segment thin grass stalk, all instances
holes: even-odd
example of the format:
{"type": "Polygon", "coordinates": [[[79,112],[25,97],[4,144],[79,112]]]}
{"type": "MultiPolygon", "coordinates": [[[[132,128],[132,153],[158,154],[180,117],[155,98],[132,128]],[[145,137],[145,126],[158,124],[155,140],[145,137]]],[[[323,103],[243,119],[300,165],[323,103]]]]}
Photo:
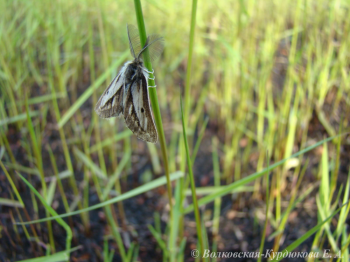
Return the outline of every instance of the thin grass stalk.
{"type": "MultiPolygon", "coordinates": [[[[265,237],[267,228],[269,211],[270,196],[269,189],[269,172],[266,172],[266,197],[266,208],[265,217],[265,221],[261,238],[261,241],[259,250],[260,254],[262,254],[265,241],[265,237]]],[[[269,162],[268,151],[267,154],[267,168],[269,168],[269,162]]],[[[259,256],[258,261],[259,262],[261,261],[262,256],[259,256]]]]}
{"type": "MultiPolygon", "coordinates": [[[[7,85],[7,92],[9,100],[10,100],[12,105],[15,105],[11,108],[13,111],[13,116],[15,116],[19,114],[18,112],[16,100],[14,93],[12,88],[7,85]]],[[[2,56],[0,56],[0,63],[3,67],[1,68],[6,69],[7,67],[5,66],[5,62],[6,61],[2,60],[2,56]]],[[[9,72],[7,72],[6,76],[11,76],[13,75],[9,72]]],[[[15,86],[15,84],[14,82],[12,86],[15,86]]],[[[11,114],[9,111],[9,116],[11,116],[11,114]]],[[[14,81],[12,78],[12,77],[10,78],[14,81]]]]}
{"type": "Polygon", "coordinates": [[[112,214],[112,209],[113,205],[109,206],[109,205],[104,208],[107,219],[108,222],[111,227],[112,231],[112,233],[117,243],[121,257],[122,257],[122,261],[128,261],[127,259],[125,250],[122,238],[120,233],[118,229],[119,227],[117,219],[114,219],[113,212],[112,214]]]}
{"type": "MultiPolygon", "coordinates": [[[[68,146],[66,139],[66,136],[63,129],[63,126],[59,127],[58,128],[60,138],[62,142],[62,146],[67,167],[69,171],[73,174],[74,174],[73,164],[72,163],[68,146]]],[[[49,79],[49,86],[53,95],[52,99],[53,107],[54,115],[55,113],[57,123],[61,120],[61,116],[57,100],[57,96],[55,88],[53,85],[53,80],[51,76],[49,79]]],[[[73,193],[75,197],[79,197],[79,192],[76,181],[74,175],[73,175],[69,177],[69,183],[73,191],[73,193]]],[[[83,214],[79,215],[81,216],[84,226],[87,227],[89,223],[88,224],[88,219],[87,214],[83,214]]],[[[83,208],[82,204],[79,200],[78,205],[79,209],[83,208]]]]}
{"type": "Polygon", "coordinates": [[[196,224],[197,233],[198,239],[200,245],[199,252],[199,257],[201,257],[202,253],[203,248],[204,249],[202,233],[201,222],[200,216],[197,199],[196,190],[193,172],[192,169],[192,163],[190,155],[188,143],[187,139],[185,122],[182,105],[182,98],[181,100],[181,110],[182,116],[183,134],[184,142],[186,153],[187,163],[188,167],[188,171],[190,179],[192,196],[194,209],[196,224]]]}
{"type": "MultiPolygon", "coordinates": [[[[16,164],[16,161],[12,151],[10,145],[6,136],[6,132],[1,129],[0,130],[0,134],[1,132],[0,139],[0,144],[5,146],[6,149],[10,159],[13,164],[16,164]]],[[[15,183],[17,183],[17,179],[16,176],[13,176],[15,183]]]]}
{"type": "MultiPolygon", "coordinates": [[[[334,192],[336,189],[339,171],[340,165],[340,159],[341,141],[341,137],[339,137],[336,143],[336,152],[335,167],[333,170],[331,177],[330,192],[329,197],[333,196],[334,192]]],[[[340,126],[339,128],[338,135],[342,133],[343,124],[343,117],[340,122],[340,126]]]]}
{"type": "Polygon", "coordinates": [[[27,97],[26,100],[26,109],[28,126],[30,137],[32,141],[32,146],[34,153],[35,158],[37,162],[36,163],[37,167],[39,171],[41,183],[42,188],[44,197],[45,199],[47,196],[47,191],[46,184],[44,179],[44,175],[42,159],[41,149],[39,146],[39,142],[37,139],[32,120],[29,114],[29,109],[27,101],[27,97]]]}
{"type": "MultiPolygon", "coordinates": [[[[37,196],[44,206],[45,210],[53,216],[57,216],[58,215],[55,210],[48,205],[44,197],[42,197],[38,191],[32,186],[30,182],[25,179],[24,177],[19,174],[18,174],[26,185],[30,188],[31,192],[32,190],[36,196],[37,196]]],[[[70,250],[71,246],[72,236],[72,231],[68,224],[64,222],[65,221],[61,218],[59,216],[56,220],[57,223],[59,224],[65,229],[66,233],[66,251],[70,250]]]]}
{"type": "Polygon", "coordinates": [[[190,110],[190,105],[191,101],[190,101],[191,74],[192,62],[194,43],[195,30],[196,22],[197,2],[197,0],[192,0],[191,24],[190,33],[189,46],[189,50],[187,62],[186,80],[185,85],[185,92],[184,103],[185,101],[184,114],[186,118],[185,124],[186,123],[187,123],[190,110]]]}
{"type": "MultiPolygon", "coordinates": [[[[38,132],[39,134],[36,133],[34,129],[34,124],[33,126],[32,120],[29,114],[29,109],[27,96],[25,99],[25,103],[27,116],[27,120],[29,133],[32,141],[32,145],[36,162],[37,167],[39,171],[42,189],[43,198],[46,202],[47,196],[47,188],[44,175],[43,164],[41,149],[40,132],[39,130],[38,132]],[[38,140],[37,138],[38,135],[38,140]]],[[[49,240],[50,244],[54,251],[55,248],[52,227],[51,222],[48,222],[47,225],[49,240]]],[[[45,211],[47,217],[49,213],[49,212],[46,208],[45,211]]]]}
{"type": "MultiPolygon", "coordinates": [[[[82,191],[82,204],[84,208],[88,207],[89,205],[89,192],[90,186],[89,184],[90,178],[88,170],[88,167],[85,165],[83,165],[83,170],[84,176],[83,181],[84,185],[82,191]]],[[[86,139],[86,133],[83,127],[82,130],[81,134],[83,147],[85,152],[87,152],[88,148],[89,140],[86,139]]],[[[90,232],[90,221],[89,214],[85,212],[84,217],[86,218],[86,222],[84,224],[86,233],[90,232]]],[[[81,117],[81,115],[78,116],[81,117]]]]}
{"type": "MultiPolygon", "coordinates": [[[[22,225],[22,228],[25,235],[29,242],[34,254],[36,254],[36,252],[32,241],[31,240],[31,236],[30,236],[28,231],[25,225],[22,225]]],[[[35,228],[34,225],[31,225],[30,227],[32,232],[35,239],[39,239],[35,228]]],[[[18,217],[21,223],[23,223],[23,221],[21,213],[17,207],[16,210],[18,217]]],[[[30,218],[28,213],[26,209],[23,209],[26,217],[29,221],[30,218]]],[[[39,245],[37,245],[38,251],[38,252],[43,253],[42,247],[39,245]]]]}
{"type": "MultiPolygon", "coordinates": [[[[189,119],[189,115],[191,104],[190,97],[191,91],[190,93],[191,83],[191,75],[192,61],[194,45],[195,28],[196,22],[197,0],[193,0],[192,3],[191,19],[190,36],[188,49],[188,53],[187,64],[184,96],[185,106],[184,113],[180,115],[185,118],[185,123],[187,124],[189,119]]],[[[188,186],[189,183],[188,178],[182,178],[178,181],[178,185],[183,193],[181,197],[179,205],[182,209],[185,196],[184,193],[188,186]]],[[[183,238],[184,232],[183,233],[184,225],[184,217],[183,215],[179,217],[179,226],[177,226],[181,229],[179,232],[179,238],[183,238]]],[[[183,138],[180,134],[179,144],[179,148],[180,156],[185,155],[185,151],[183,138]]],[[[180,170],[185,172],[186,166],[186,161],[180,161],[180,170]]],[[[203,248],[203,245],[200,246],[203,248]]],[[[195,158],[194,156],[193,162],[195,158]]]]}
{"type": "Polygon", "coordinates": [[[307,160],[302,170],[300,171],[301,166],[297,167],[295,173],[294,171],[294,176],[295,178],[299,177],[298,178],[296,185],[294,186],[292,191],[290,195],[291,195],[287,208],[282,215],[278,226],[276,231],[280,232],[275,238],[273,250],[276,252],[279,250],[281,241],[280,241],[283,235],[283,232],[285,228],[288,221],[288,217],[291,212],[295,206],[296,204],[296,200],[298,191],[303,179],[306,169],[308,166],[309,161],[307,160]]]}
{"type": "MultiPolygon", "coordinates": [[[[191,158],[192,163],[192,167],[194,165],[197,153],[198,153],[199,147],[203,138],[207,124],[209,121],[208,117],[203,124],[203,125],[199,133],[199,136],[194,147],[191,158]]],[[[190,183],[190,180],[188,176],[187,176],[184,182],[184,189],[186,190],[188,187],[190,183]]],[[[181,200],[183,204],[183,197],[181,200]]],[[[184,198],[184,195],[183,196],[184,198]]]]}
{"type": "MultiPolygon", "coordinates": [[[[14,192],[15,196],[16,194],[17,199],[21,204],[24,208],[25,207],[24,203],[17,189],[13,180],[5,167],[2,162],[0,158],[0,166],[5,174],[5,175],[7,178],[11,187],[14,192]]],[[[18,214],[20,214],[19,211],[18,214]]],[[[35,233],[35,230],[34,231],[35,233]]]]}
{"type": "MultiPolygon", "coordinates": [[[[157,92],[156,88],[149,88],[148,90],[150,98],[154,116],[155,122],[157,128],[161,150],[162,155],[164,164],[164,169],[167,181],[167,188],[169,201],[170,213],[170,217],[172,217],[172,192],[170,180],[169,166],[168,162],[167,149],[163,127],[162,122],[160,110],[157,96],[157,92]]],[[[135,11],[136,15],[139,32],[140,36],[141,46],[145,45],[147,38],[147,36],[143,16],[141,2],[140,0],[134,0],[135,11]]],[[[144,64],[149,71],[153,71],[149,53],[147,48],[143,54],[143,58],[144,64]]],[[[155,86],[155,81],[151,79],[148,79],[149,86],[155,86]]],[[[153,74],[150,74],[150,77],[153,78],[153,74]]]]}
{"type": "MultiPolygon", "coordinates": [[[[111,226],[112,234],[116,241],[117,245],[119,249],[120,255],[122,258],[122,262],[127,261],[126,258],[126,254],[122,238],[118,229],[119,225],[118,226],[118,221],[114,218],[112,212],[111,207],[113,207],[112,203],[109,205],[104,206],[104,210],[107,218],[108,224],[111,226]]],[[[103,201],[103,196],[102,192],[97,175],[93,171],[92,175],[92,179],[94,183],[96,190],[96,192],[101,202],[103,201]]]]}
{"type": "MultiPolygon", "coordinates": [[[[316,143],[315,144],[303,149],[296,153],[292,155],[287,159],[284,159],[279,161],[260,171],[243,178],[242,179],[231,184],[225,186],[221,189],[203,197],[200,199],[199,204],[201,206],[213,201],[216,197],[221,197],[229,193],[234,189],[240,186],[244,185],[253,181],[257,178],[262,176],[267,172],[274,170],[285,163],[288,159],[296,158],[297,157],[304,154],[309,151],[321,145],[338,137],[339,136],[334,136],[336,137],[330,137],[316,143]]],[[[186,214],[193,211],[194,206],[192,205],[187,206],[189,207],[184,208],[184,213],[186,214]]],[[[346,134],[342,134],[342,136],[344,135],[346,134]]]]}
{"type": "MultiPolygon", "coordinates": [[[[342,205],[329,216],[324,220],[319,221],[317,225],[313,227],[300,237],[288,246],[282,250],[286,253],[291,253],[291,252],[314,234],[317,232],[318,233],[322,232],[322,227],[327,223],[338,213],[339,213],[342,208],[349,204],[349,201],[342,205]]],[[[270,260],[271,261],[281,261],[284,257],[280,255],[281,256],[276,255],[274,259],[270,260]]]]}
{"type": "MultiPolygon", "coordinates": [[[[101,41],[102,59],[104,68],[108,69],[108,58],[106,44],[106,40],[103,23],[101,5],[100,1],[96,1],[96,3],[98,7],[99,12],[97,17],[98,23],[99,34],[101,41]]],[[[90,62],[90,71],[94,71],[94,64],[95,58],[94,60],[93,41],[93,35],[91,25],[90,26],[90,30],[89,49],[89,53],[90,57],[92,54],[92,59],[90,62]]],[[[102,171],[107,174],[107,170],[102,149],[99,149],[97,153],[98,153],[99,162],[101,167],[102,171]]],[[[95,134],[96,144],[99,144],[101,140],[101,136],[99,127],[98,126],[95,130],[95,134]]],[[[93,98],[94,106],[97,102],[96,97],[96,89],[93,94],[93,98]]],[[[91,82],[93,83],[95,80],[95,74],[91,75],[91,82]]],[[[98,123],[97,117],[97,113],[96,115],[93,111],[94,120],[98,123]]],[[[107,80],[105,84],[106,86],[108,85],[107,80]]]]}
{"type": "MultiPolygon", "coordinates": [[[[67,198],[65,194],[64,188],[62,184],[62,182],[59,176],[57,175],[59,174],[58,169],[54,155],[50,146],[51,145],[47,145],[46,148],[49,154],[49,155],[51,162],[53,168],[54,174],[57,180],[57,185],[59,190],[61,194],[63,205],[65,208],[66,212],[69,212],[69,206],[67,198]]],[[[72,218],[69,218],[69,223],[72,227],[73,224],[73,222],[72,218]]]]}
{"type": "MultiPolygon", "coordinates": [[[[90,179],[89,173],[87,165],[84,164],[83,167],[84,177],[83,181],[84,185],[82,192],[83,198],[82,202],[83,202],[84,209],[85,208],[89,206],[89,191],[90,187],[89,183],[90,179]]],[[[91,156],[87,153],[89,152],[90,136],[87,135],[84,127],[82,127],[81,132],[81,134],[82,146],[86,155],[89,160],[91,156]]],[[[90,232],[90,220],[89,213],[85,213],[84,215],[86,218],[86,223],[84,224],[85,228],[85,232],[88,233],[90,232]]],[[[83,126],[83,122],[82,115],[78,111],[77,118],[77,122],[82,124],[83,126]]],[[[104,172],[103,169],[102,172],[104,172]]],[[[100,164],[101,166],[101,161],[100,164]]]]}
{"type": "MultiPolygon", "coordinates": [[[[186,73],[184,101],[185,102],[184,109],[185,123],[187,124],[188,122],[190,109],[191,105],[190,97],[191,91],[190,93],[191,87],[191,73],[192,63],[194,44],[195,29],[196,23],[197,4],[197,0],[193,0],[192,3],[191,19],[190,36],[188,50],[187,66],[186,73]]],[[[185,154],[185,150],[183,146],[184,144],[181,137],[180,136],[179,147],[179,152],[181,152],[181,156],[185,154]]],[[[182,177],[179,182],[180,183],[182,188],[186,189],[188,185],[188,178],[185,182],[182,177]]],[[[185,170],[185,161],[181,161],[181,166],[180,170],[185,170]]],[[[181,217],[180,220],[180,224],[183,224],[183,217],[181,217]]],[[[184,199],[184,194],[181,200],[182,203],[184,199]]],[[[184,232],[180,232],[181,235],[184,232]]]]}
{"type": "MultiPolygon", "coordinates": [[[[214,200],[214,205],[213,224],[212,231],[213,237],[212,252],[216,253],[218,249],[219,232],[220,214],[220,210],[222,199],[218,198],[214,200]]],[[[218,143],[219,143],[217,137],[212,138],[212,153],[214,177],[214,186],[216,187],[220,187],[220,181],[221,177],[219,160],[218,151],[217,153],[218,143]]],[[[212,262],[216,262],[217,260],[218,259],[214,258],[213,257],[212,262]]]]}

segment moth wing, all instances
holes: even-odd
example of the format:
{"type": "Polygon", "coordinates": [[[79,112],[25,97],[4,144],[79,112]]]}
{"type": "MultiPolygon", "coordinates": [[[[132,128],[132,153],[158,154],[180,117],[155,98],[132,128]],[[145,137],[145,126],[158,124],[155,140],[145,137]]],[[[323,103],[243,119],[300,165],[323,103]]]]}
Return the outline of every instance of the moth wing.
{"type": "Polygon", "coordinates": [[[125,74],[125,65],[120,72],[118,76],[115,77],[111,83],[106,89],[99,99],[95,107],[96,113],[102,118],[108,118],[118,116],[123,112],[123,98],[124,92],[125,74]]]}
{"type": "Polygon", "coordinates": [[[147,78],[142,73],[142,76],[134,81],[129,90],[127,96],[124,111],[124,116],[126,124],[128,127],[138,138],[147,142],[156,143],[158,140],[158,136],[151,109],[149,97],[148,93],[147,78]]]}

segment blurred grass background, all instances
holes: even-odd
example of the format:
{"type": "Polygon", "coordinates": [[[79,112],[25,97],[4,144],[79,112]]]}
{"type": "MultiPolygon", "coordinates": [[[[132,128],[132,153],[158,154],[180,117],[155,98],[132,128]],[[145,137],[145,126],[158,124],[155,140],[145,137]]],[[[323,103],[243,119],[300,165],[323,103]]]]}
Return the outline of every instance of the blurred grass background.
{"type": "MultiPolygon", "coordinates": [[[[254,251],[262,243],[265,236],[261,235],[265,220],[270,245],[277,251],[286,245],[288,222],[303,223],[301,213],[305,212],[312,221],[295,238],[327,217],[349,198],[349,138],[345,135],[304,154],[293,155],[325,138],[349,131],[349,69],[350,63],[349,2],[344,0],[324,1],[268,1],[198,1],[189,108],[185,116],[188,121],[187,130],[198,194],[209,195],[207,203],[215,200],[214,205],[201,210],[207,246],[221,250],[245,250],[238,242],[248,243],[255,238],[254,251]],[[214,198],[223,186],[241,181],[243,186],[230,198],[214,198]],[[252,224],[237,229],[235,218],[245,215],[259,228],[253,235],[238,233],[252,230],[252,224]],[[245,183],[243,179],[283,159],[289,159],[272,169],[268,176],[257,176],[245,183]]],[[[57,213],[64,213],[85,208],[127,192],[164,174],[159,147],[139,141],[127,129],[121,119],[102,120],[98,118],[93,109],[97,100],[125,61],[131,58],[128,49],[126,23],[136,24],[133,1],[106,0],[38,1],[0,0],[0,159],[3,163],[0,196],[2,238],[0,256],[6,262],[46,255],[52,257],[55,252],[69,249],[56,234],[57,224],[49,222],[28,226],[12,224],[54,214],[34,197],[34,191],[27,188],[17,174],[23,174],[57,213]]],[[[167,217],[166,194],[163,186],[125,204],[106,205],[99,213],[83,213],[65,220],[73,231],[73,246],[84,245],[83,251],[74,251],[72,257],[88,255],[87,261],[160,261],[159,256],[165,261],[190,261],[190,251],[196,244],[192,217],[183,215],[184,211],[177,201],[188,189],[174,182],[175,218],[167,217]],[[93,238],[97,233],[92,233],[98,215],[106,223],[92,247],[79,237],[93,238]],[[135,228],[148,215],[151,226],[135,228]],[[137,213],[140,203],[146,207],[137,213]],[[129,218],[134,212],[138,219],[129,218]]],[[[186,163],[182,137],[180,97],[184,92],[187,65],[191,12],[191,1],[142,1],[147,34],[157,33],[165,38],[166,47],[160,59],[154,64],[158,95],[168,147],[170,172],[185,171],[186,163]]],[[[320,227],[307,246],[307,250],[320,250],[330,246],[334,252],[341,250],[348,259],[349,234],[346,220],[349,212],[348,208],[325,227],[320,227]]]]}

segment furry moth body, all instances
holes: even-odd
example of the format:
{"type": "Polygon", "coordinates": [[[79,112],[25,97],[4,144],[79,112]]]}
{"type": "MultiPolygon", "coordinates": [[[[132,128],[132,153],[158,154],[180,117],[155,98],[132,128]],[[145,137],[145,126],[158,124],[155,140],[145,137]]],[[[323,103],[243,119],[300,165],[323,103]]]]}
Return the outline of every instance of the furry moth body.
{"type": "Polygon", "coordinates": [[[150,73],[144,65],[140,55],[148,48],[152,60],[159,56],[163,49],[163,39],[157,35],[153,35],[148,37],[145,45],[141,49],[141,45],[136,27],[129,25],[127,27],[130,50],[135,60],[126,62],[118,74],[104,92],[101,96],[94,109],[101,118],[107,118],[119,116],[123,116],[127,126],[138,138],[147,142],[156,143],[158,140],[158,136],[152,113],[148,91],[148,81],[150,73]]]}

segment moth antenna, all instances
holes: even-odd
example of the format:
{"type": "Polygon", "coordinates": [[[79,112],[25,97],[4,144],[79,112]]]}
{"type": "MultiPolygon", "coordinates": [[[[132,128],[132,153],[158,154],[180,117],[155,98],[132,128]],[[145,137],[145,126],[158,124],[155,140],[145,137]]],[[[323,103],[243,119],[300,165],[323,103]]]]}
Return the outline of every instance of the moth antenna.
{"type": "Polygon", "coordinates": [[[138,60],[142,54],[146,49],[147,48],[154,43],[159,40],[163,39],[163,37],[160,37],[155,39],[150,42],[149,43],[150,37],[147,37],[147,38],[146,42],[144,46],[140,52],[137,57],[138,60]]]}
{"type": "Polygon", "coordinates": [[[129,45],[131,52],[134,58],[136,58],[133,46],[131,41],[129,29],[128,24],[127,25],[127,31],[128,35],[129,45]]]}

